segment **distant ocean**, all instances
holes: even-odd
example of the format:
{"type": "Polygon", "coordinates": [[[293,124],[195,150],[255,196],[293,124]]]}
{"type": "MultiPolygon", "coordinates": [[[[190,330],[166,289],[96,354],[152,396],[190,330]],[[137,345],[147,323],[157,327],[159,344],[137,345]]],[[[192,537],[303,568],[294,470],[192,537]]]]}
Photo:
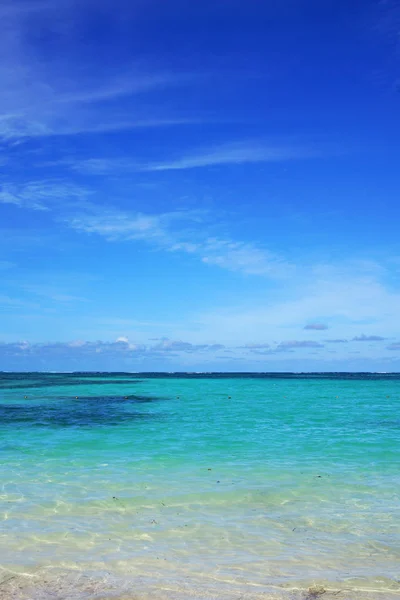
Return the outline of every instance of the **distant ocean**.
{"type": "Polygon", "coordinates": [[[400,599],[400,374],[254,374],[1,373],[0,378],[0,600],[177,599],[334,599],[400,599]]]}

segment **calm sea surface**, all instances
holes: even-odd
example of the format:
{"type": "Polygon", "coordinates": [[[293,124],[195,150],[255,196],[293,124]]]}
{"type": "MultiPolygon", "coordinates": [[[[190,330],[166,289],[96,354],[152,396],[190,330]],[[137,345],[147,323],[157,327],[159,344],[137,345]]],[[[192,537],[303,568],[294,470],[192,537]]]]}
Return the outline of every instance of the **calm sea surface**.
{"type": "Polygon", "coordinates": [[[4,373],[0,375],[0,598],[33,600],[115,598],[318,598],[325,589],[324,598],[400,599],[400,375],[237,375],[67,374],[4,373]]]}

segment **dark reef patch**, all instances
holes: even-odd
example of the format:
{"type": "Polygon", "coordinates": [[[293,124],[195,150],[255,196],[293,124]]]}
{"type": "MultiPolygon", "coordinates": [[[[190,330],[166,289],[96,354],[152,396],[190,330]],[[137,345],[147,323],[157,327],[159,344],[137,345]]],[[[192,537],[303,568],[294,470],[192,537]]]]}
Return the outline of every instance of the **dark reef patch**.
{"type": "Polygon", "coordinates": [[[141,421],[158,418],[156,415],[135,411],[133,408],[136,403],[151,402],[158,399],[135,397],[128,398],[112,396],[101,396],[97,397],[71,398],[61,398],[59,402],[27,404],[0,405],[0,422],[2,426],[12,426],[17,428],[26,427],[45,427],[58,428],[112,426],[137,420],[141,421]]]}

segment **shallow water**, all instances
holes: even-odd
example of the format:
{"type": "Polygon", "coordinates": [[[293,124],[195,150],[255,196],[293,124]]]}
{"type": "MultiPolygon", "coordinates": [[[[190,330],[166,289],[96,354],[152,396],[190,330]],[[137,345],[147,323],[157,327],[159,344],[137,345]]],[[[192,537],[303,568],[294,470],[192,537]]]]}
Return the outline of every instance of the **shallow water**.
{"type": "Polygon", "coordinates": [[[399,377],[391,375],[275,376],[170,376],[132,375],[118,374],[0,374],[0,448],[1,456],[0,597],[13,599],[84,598],[317,598],[318,584],[328,591],[323,598],[393,598],[400,595],[400,444],[399,377]]]}

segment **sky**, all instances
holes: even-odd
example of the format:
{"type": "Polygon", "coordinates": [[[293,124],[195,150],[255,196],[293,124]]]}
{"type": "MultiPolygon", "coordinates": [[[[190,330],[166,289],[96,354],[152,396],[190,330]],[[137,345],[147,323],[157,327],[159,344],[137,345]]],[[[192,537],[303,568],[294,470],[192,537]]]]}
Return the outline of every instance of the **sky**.
{"type": "Polygon", "coordinates": [[[400,198],[400,6],[392,0],[222,0],[185,1],[177,0],[2,0],[0,12],[0,370],[235,371],[400,371],[400,198]]]}

